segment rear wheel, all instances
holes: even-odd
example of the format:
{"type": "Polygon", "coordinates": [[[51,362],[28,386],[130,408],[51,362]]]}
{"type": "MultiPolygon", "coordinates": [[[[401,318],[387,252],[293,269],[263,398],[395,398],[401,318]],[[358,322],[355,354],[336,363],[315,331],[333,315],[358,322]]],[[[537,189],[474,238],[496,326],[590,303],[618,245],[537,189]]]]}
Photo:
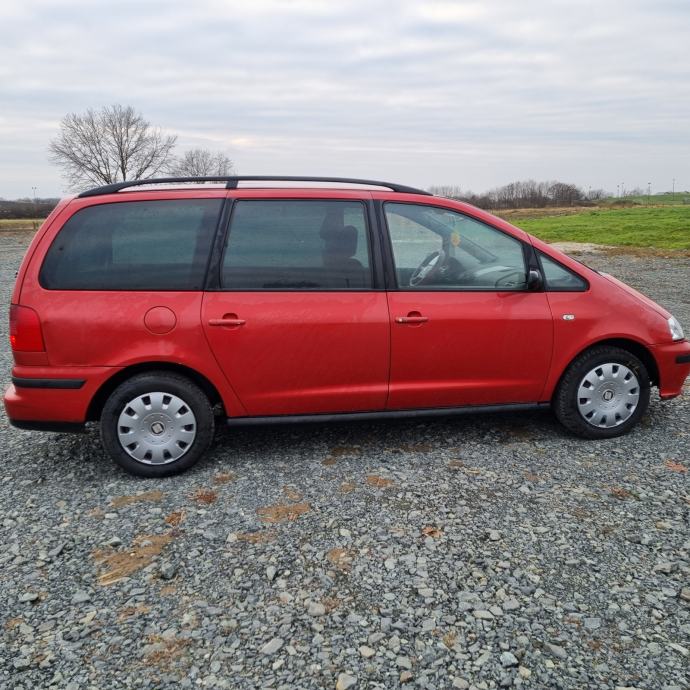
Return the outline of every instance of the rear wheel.
{"type": "Polygon", "coordinates": [[[134,376],[116,388],[106,402],[101,415],[101,436],[104,447],[114,461],[131,474],[147,477],[162,477],[182,472],[196,463],[210,445],[214,430],[214,415],[208,399],[198,386],[183,376],[166,372],[151,372],[134,376]]]}
{"type": "Polygon", "coordinates": [[[648,407],[650,394],[650,382],[649,375],[644,365],[636,356],[624,349],[607,346],[599,346],[587,351],[574,360],[568,368],[556,391],[553,405],[556,416],[563,425],[577,435],[592,439],[616,437],[625,434],[635,426],[648,407]]]}

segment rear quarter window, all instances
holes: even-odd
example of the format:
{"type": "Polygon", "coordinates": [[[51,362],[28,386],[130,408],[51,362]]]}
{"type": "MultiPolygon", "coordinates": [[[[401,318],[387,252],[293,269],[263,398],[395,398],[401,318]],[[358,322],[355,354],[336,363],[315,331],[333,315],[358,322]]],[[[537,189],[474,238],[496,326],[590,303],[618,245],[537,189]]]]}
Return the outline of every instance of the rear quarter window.
{"type": "Polygon", "coordinates": [[[48,250],[40,272],[40,283],[47,290],[202,290],[208,258],[223,199],[185,199],[126,202],[90,206],[75,213],[64,225],[48,250]]]}

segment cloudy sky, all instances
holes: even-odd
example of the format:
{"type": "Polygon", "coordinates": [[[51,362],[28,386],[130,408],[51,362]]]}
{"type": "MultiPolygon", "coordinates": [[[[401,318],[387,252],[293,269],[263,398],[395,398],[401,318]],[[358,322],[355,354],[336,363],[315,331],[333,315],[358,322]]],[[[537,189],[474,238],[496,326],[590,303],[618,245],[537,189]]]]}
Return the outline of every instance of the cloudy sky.
{"type": "Polygon", "coordinates": [[[241,174],[322,174],[387,179],[416,186],[451,184],[478,191],[520,178],[557,179],[614,191],[618,183],[660,190],[690,188],[690,2],[686,0],[522,0],[449,1],[409,0],[134,0],[3,0],[0,4],[0,197],[30,196],[34,185],[39,196],[59,195],[66,189],[57,169],[48,162],[47,147],[65,114],[113,103],[131,104],[153,123],[178,136],[178,152],[197,146],[227,152],[241,174]]]}

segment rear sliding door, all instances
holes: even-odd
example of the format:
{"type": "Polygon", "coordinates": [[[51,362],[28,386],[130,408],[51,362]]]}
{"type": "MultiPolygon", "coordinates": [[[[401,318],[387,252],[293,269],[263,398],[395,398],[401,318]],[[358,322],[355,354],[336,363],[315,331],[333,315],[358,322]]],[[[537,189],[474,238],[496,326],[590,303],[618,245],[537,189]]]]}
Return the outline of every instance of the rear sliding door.
{"type": "Polygon", "coordinates": [[[250,416],[283,415],[378,410],[385,408],[388,383],[389,351],[389,323],[385,291],[373,291],[370,237],[365,204],[358,200],[312,199],[244,199],[235,201],[220,270],[220,289],[205,293],[202,310],[203,327],[214,354],[234,390],[250,416]]]}

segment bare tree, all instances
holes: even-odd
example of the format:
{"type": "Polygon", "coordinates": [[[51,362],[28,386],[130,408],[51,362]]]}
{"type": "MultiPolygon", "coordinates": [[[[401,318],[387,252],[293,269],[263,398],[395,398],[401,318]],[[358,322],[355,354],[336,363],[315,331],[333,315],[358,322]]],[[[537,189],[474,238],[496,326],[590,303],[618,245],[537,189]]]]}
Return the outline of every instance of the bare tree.
{"type": "Polygon", "coordinates": [[[468,190],[463,193],[459,187],[450,185],[431,187],[430,191],[435,194],[449,197],[465,201],[482,208],[491,209],[536,208],[550,206],[562,206],[588,203],[603,199],[608,195],[604,190],[590,190],[587,194],[578,186],[557,181],[548,181],[540,182],[530,179],[515,182],[489,190],[481,194],[476,194],[468,190]]]}
{"type": "Polygon", "coordinates": [[[462,199],[465,195],[462,191],[461,187],[457,185],[435,185],[429,187],[428,191],[434,195],[454,199],[462,199]]]}
{"type": "Polygon", "coordinates": [[[226,176],[234,174],[234,166],[232,160],[226,155],[220,152],[214,153],[209,150],[197,148],[186,152],[183,156],[173,160],[168,166],[168,172],[173,175],[180,176],[196,177],[211,176],[226,176]]]}
{"type": "Polygon", "coordinates": [[[51,160],[62,169],[62,173],[71,188],[76,189],[90,185],[108,184],[120,181],[152,177],[168,166],[177,137],[164,134],[160,128],[155,128],[130,106],[116,105],[104,107],[97,111],[90,109],[83,114],[70,113],[62,119],[58,136],[52,140],[49,147],[51,160]]]}

